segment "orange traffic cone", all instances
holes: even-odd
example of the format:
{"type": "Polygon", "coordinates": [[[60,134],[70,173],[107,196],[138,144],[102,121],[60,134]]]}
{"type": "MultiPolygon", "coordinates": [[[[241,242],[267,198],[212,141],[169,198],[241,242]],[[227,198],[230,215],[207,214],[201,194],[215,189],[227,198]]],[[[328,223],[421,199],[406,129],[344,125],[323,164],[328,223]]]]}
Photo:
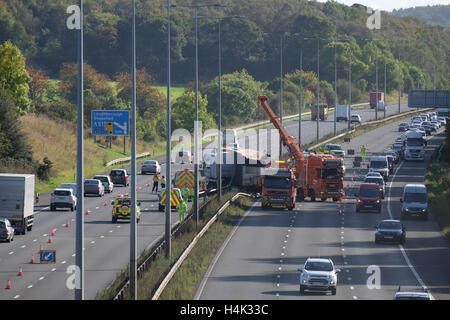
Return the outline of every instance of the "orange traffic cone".
{"type": "Polygon", "coordinates": [[[22,266],[19,266],[19,271],[17,276],[23,276],[23,271],[22,266]]]}
{"type": "Polygon", "coordinates": [[[54,228],[52,228],[51,236],[55,236],[54,228]]]}
{"type": "Polygon", "coordinates": [[[105,206],[109,205],[107,203],[107,201],[105,201],[104,206],[105,206]]]}
{"type": "Polygon", "coordinates": [[[4,288],[7,289],[11,289],[11,282],[10,278],[8,278],[8,282],[6,287],[4,288]]]}
{"type": "Polygon", "coordinates": [[[48,242],[49,244],[52,243],[52,238],[53,237],[49,236],[47,244],[48,242]]]}
{"type": "Polygon", "coordinates": [[[40,248],[39,252],[40,254],[43,250],[43,244],[40,244],[40,248]]]}
{"type": "Polygon", "coordinates": [[[31,254],[30,264],[34,264],[35,262],[34,257],[34,253],[31,254]]]}
{"type": "Polygon", "coordinates": [[[68,228],[69,226],[69,219],[67,219],[66,222],[65,227],[68,228]]]}
{"type": "Polygon", "coordinates": [[[90,213],[88,209],[86,209],[86,215],[89,215],[90,213]]]}

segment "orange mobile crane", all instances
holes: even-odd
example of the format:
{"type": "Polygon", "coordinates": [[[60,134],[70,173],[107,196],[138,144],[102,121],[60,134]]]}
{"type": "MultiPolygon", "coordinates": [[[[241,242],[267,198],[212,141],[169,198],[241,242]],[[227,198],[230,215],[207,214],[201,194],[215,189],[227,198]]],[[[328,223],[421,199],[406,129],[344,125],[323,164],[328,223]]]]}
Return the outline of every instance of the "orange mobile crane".
{"type": "MultiPolygon", "coordinates": [[[[295,140],[293,136],[289,136],[287,132],[277,117],[268,104],[266,96],[260,96],[259,99],[261,105],[268,115],[272,123],[279,132],[281,141],[289,150],[290,154],[294,161],[292,170],[293,174],[293,189],[284,195],[290,198],[288,209],[291,209],[297,197],[302,202],[307,195],[314,202],[318,196],[323,202],[328,198],[332,198],[335,202],[344,196],[343,186],[344,186],[343,178],[345,174],[345,170],[341,159],[330,155],[310,154],[306,160],[298,144],[295,140]]],[[[272,199],[280,198],[273,193],[269,183],[262,183],[262,198],[263,206],[272,206],[272,199]]],[[[290,188],[287,182],[285,188],[290,188]]],[[[263,178],[268,179],[267,175],[263,178]]]]}

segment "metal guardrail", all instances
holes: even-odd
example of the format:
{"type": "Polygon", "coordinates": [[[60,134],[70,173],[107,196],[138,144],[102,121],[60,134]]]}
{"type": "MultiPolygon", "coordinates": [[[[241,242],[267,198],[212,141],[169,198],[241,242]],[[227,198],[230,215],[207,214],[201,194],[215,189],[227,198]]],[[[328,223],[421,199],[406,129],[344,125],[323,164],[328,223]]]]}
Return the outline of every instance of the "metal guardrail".
{"type": "MultiPolygon", "coordinates": [[[[149,269],[151,263],[156,257],[159,252],[164,248],[165,244],[165,238],[162,234],[158,239],[147,247],[144,251],[150,250],[150,254],[145,259],[137,268],[137,273],[138,279],[142,276],[145,271],[149,269]]],[[[199,215],[203,214],[204,207],[210,202],[206,201],[208,197],[216,193],[218,191],[215,189],[199,192],[199,197],[205,200],[199,204],[199,215]]],[[[186,224],[193,218],[193,214],[189,213],[183,222],[177,224],[171,228],[171,237],[177,236],[181,229],[186,224]]],[[[129,280],[127,280],[116,295],[113,300],[123,300],[125,293],[129,288],[129,280]]],[[[231,189],[226,187],[222,189],[225,193],[231,189]]],[[[192,207],[190,211],[192,211],[192,207]]]]}
{"type": "Polygon", "coordinates": [[[171,269],[163,280],[153,296],[151,300],[158,300],[163,291],[181,265],[195,246],[198,241],[203,235],[217,219],[220,214],[222,214],[228,206],[238,198],[245,196],[247,197],[251,197],[251,195],[243,193],[238,193],[225,203],[214,215],[196,236],[174,264],[171,269]]]}
{"type": "MultiPolygon", "coordinates": [[[[131,157],[125,157],[127,158],[122,158],[116,159],[111,161],[106,164],[106,167],[108,167],[112,165],[118,164],[131,161],[131,157]]],[[[145,157],[150,156],[150,152],[146,152],[141,154],[136,155],[136,159],[142,158],[145,157]]]]}

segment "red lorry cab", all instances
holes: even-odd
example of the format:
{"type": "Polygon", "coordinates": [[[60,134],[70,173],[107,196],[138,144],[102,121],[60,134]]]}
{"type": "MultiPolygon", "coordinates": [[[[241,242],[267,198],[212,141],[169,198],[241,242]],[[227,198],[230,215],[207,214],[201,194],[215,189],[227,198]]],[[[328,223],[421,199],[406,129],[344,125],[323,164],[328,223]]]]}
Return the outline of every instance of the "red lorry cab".
{"type": "Polygon", "coordinates": [[[381,196],[378,184],[372,183],[362,183],[359,188],[356,205],[356,212],[359,212],[363,210],[377,211],[379,214],[381,211],[381,196]]]}

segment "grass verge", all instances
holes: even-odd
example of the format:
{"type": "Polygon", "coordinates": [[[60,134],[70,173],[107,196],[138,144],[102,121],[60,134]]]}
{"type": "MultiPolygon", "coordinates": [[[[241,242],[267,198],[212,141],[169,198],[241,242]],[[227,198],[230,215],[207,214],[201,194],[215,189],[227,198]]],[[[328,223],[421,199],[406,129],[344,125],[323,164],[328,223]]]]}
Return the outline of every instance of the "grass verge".
{"type": "MultiPolygon", "coordinates": [[[[220,207],[237,193],[236,191],[231,191],[222,196],[221,201],[218,201],[216,196],[210,198],[206,204],[201,208],[198,229],[195,225],[195,221],[191,219],[184,224],[179,233],[172,237],[171,246],[171,255],[170,259],[166,259],[164,249],[157,253],[149,268],[143,274],[138,280],[137,286],[138,290],[138,299],[147,300],[151,299],[158,286],[170,270],[171,266],[175,263],[186,248],[196,235],[199,230],[205,225],[220,207]]],[[[128,280],[128,266],[114,281],[109,287],[98,295],[97,299],[102,300],[112,300],[120,289],[128,280]]],[[[142,253],[138,260],[138,266],[151,255],[151,247],[142,253]]],[[[219,220],[228,215],[228,212],[237,206],[240,206],[242,200],[238,200],[224,212],[219,220]]],[[[220,245],[224,238],[215,240],[220,245]]],[[[128,291],[123,299],[129,299],[128,291]]],[[[192,282],[191,277],[188,282],[192,282]]],[[[176,279],[172,281],[178,282],[176,279]]],[[[191,209],[190,214],[193,214],[191,209]]]]}
{"type": "MultiPolygon", "coordinates": [[[[433,160],[429,165],[425,177],[425,183],[428,193],[428,197],[431,201],[430,210],[440,227],[442,231],[449,240],[450,238],[450,163],[445,161],[440,162],[433,156],[433,160]]],[[[444,143],[443,150],[449,151],[448,147],[444,143]]],[[[439,150],[435,149],[435,156],[439,150]]]]}

